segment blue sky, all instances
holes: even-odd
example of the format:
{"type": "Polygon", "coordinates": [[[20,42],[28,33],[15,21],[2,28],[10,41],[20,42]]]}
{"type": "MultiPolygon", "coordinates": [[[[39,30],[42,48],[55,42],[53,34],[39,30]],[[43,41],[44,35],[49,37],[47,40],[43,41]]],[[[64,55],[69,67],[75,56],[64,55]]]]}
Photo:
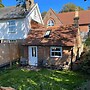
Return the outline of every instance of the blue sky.
{"type": "MultiPolygon", "coordinates": [[[[89,5],[90,7],[90,0],[87,0],[85,3],[84,0],[35,0],[35,3],[38,3],[39,7],[41,12],[46,11],[47,11],[51,8],[57,12],[59,12],[64,4],[66,4],[70,2],[75,4],[76,5],[81,7],[85,9],[86,10],[89,5]]],[[[13,6],[14,5],[15,7],[16,3],[16,0],[2,0],[3,4],[6,6],[13,6]]]]}

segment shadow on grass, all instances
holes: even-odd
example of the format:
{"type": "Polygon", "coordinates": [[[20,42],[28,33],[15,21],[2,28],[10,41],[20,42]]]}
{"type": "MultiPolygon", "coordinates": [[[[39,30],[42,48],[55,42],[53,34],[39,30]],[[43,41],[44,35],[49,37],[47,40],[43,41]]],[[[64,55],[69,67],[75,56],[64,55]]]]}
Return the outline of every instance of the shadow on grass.
{"type": "Polygon", "coordinates": [[[79,73],[74,72],[70,71],[58,71],[52,70],[42,69],[39,71],[29,71],[25,69],[15,68],[17,69],[12,69],[5,71],[4,71],[0,73],[0,86],[9,86],[15,88],[17,90],[72,90],[83,83],[84,82],[88,79],[88,77],[79,73]]]}

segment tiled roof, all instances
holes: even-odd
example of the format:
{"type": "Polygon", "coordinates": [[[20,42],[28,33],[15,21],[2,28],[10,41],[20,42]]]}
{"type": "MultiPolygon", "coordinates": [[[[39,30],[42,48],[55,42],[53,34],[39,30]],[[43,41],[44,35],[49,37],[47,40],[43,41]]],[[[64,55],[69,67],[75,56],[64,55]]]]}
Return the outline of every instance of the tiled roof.
{"type": "Polygon", "coordinates": [[[20,18],[18,19],[23,18],[28,14],[28,11],[25,11],[22,7],[18,7],[12,6],[13,7],[8,7],[0,8],[0,20],[11,19],[17,19],[20,18]]]}
{"type": "Polygon", "coordinates": [[[40,29],[45,28],[44,25],[41,24],[33,20],[31,20],[31,29],[38,29],[42,28],[40,29]]]}
{"type": "MultiPolygon", "coordinates": [[[[74,19],[73,21],[75,14],[75,12],[69,12],[65,13],[60,13],[56,15],[60,18],[60,19],[64,25],[73,24],[74,23],[74,19]]],[[[79,24],[90,24],[90,10],[81,10],[83,11],[79,11],[79,24]]]]}
{"type": "Polygon", "coordinates": [[[41,29],[37,29],[31,30],[31,31],[26,40],[24,44],[22,45],[31,45],[32,47],[32,45],[36,46],[40,45],[40,46],[44,45],[42,46],[55,46],[53,45],[58,46],[74,46],[75,42],[74,42],[76,37],[77,31],[77,29],[71,26],[67,27],[60,26],[62,27],[55,27],[54,29],[52,28],[44,29],[46,28],[41,29]],[[47,30],[51,30],[50,36],[47,38],[44,37],[45,34],[47,30]]]}

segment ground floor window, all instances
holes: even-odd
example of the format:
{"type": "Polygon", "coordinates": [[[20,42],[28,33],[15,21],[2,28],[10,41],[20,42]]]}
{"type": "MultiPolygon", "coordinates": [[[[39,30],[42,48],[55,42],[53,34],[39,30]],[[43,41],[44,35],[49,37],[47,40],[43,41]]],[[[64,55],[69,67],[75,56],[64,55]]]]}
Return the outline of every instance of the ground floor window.
{"type": "Polygon", "coordinates": [[[50,56],[53,57],[62,57],[62,47],[51,47],[50,50],[50,56]]]}

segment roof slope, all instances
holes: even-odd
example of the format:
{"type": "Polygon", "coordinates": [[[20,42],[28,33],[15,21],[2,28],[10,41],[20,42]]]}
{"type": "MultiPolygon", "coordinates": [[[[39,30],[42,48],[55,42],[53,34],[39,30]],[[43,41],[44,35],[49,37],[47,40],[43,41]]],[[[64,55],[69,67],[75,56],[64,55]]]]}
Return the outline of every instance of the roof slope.
{"type": "MultiPolygon", "coordinates": [[[[74,19],[75,12],[68,12],[66,13],[61,13],[57,14],[57,15],[63,23],[64,25],[73,24],[74,22],[73,18],[74,19]]],[[[85,10],[87,11],[81,10],[83,11],[79,11],[79,24],[90,24],[90,10],[85,10]]]]}
{"type": "Polygon", "coordinates": [[[30,45],[33,46],[31,45],[39,46],[37,45],[44,46],[55,46],[53,45],[58,46],[74,46],[75,42],[74,41],[76,37],[77,32],[77,28],[76,30],[75,28],[70,26],[71,27],[60,27],[52,29],[51,28],[47,29],[43,28],[44,29],[37,29],[31,30],[31,31],[26,40],[24,44],[22,45],[30,45]],[[47,30],[51,30],[51,32],[49,38],[45,38],[44,35],[45,34],[47,30]]]}
{"type": "Polygon", "coordinates": [[[24,17],[24,12],[22,8],[21,7],[17,7],[13,6],[14,7],[9,7],[1,8],[0,11],[0,20],[7,19],[9,19],[16,18],[14,19],[19,18],[24,18],[25,16],[24,17]]]}
{"type": "Polygon", "coordinates": [[[35,5],[31,8],[30,9],[30,10],[26,11],[24,8],[20,7],[13,6],[9,7],[6,7],[0,8],[0,20],[13,19],[18,19],[23,18],[28,14],[35,5]]]}

